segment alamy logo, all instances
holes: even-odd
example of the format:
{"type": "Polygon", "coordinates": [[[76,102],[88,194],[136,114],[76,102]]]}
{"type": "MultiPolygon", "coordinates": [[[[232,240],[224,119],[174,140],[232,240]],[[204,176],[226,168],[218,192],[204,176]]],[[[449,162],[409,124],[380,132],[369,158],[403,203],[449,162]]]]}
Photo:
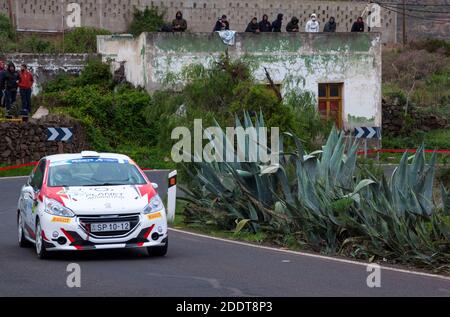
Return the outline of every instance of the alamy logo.
{"type": "Polygon", "coordinates": [[[377,288],[381,287],[381,267],[377,264],[368,264],[367,267],[366,271],[371,273],[367,276],[366,283],[369,288],[377,288]]]}
{"type": "Polygon", "coordinates": [[[81,25],[81,9],[80,4],[76,3],[69,3],[67,6],[67,10],[65,10],[69,13],[66,19],[66,23],[69,28],[80,27],[81,25]]]}
{"type": "Polygon", "coordinates": [[[71,263],[67,265],[66,271],[70,273],[67,277],[66,282],[67,287],[72,288],[77,287],[75,288],[80,288],[81,286],[81,268],[79,264],[75,263],[71,263]]]}
{"type": "Polygon", "coordinates": [[[268,128],[264,127],[226,127],[225,132],[219,127],[210,127],[203,129],[202,123],[202,119],[195,119],[193,138],[190,130],[186,127],[176,127],[171,134],[171,139],[176,140],[180,140],[172,147],[171,156],[173,161],[177,163],[182,162],[255,162],[265,164],[277,165],[279,162],[279,152],[280,148],[279,139],[279,127],[272,127],[270,130],[270,148],[268,144],[268,128]],[[210,141],[204,146],[204,140],[210,141]],[[192,147],[192,138],[193,140],[193,150],[192,147]]]}

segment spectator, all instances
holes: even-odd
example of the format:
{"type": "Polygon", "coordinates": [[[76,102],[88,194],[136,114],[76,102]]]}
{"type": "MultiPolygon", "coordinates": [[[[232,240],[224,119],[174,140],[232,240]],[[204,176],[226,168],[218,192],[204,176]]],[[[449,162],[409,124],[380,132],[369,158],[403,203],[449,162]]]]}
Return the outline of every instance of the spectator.
{"type": "Polygon", "coordinates": [[[229,22],[227,21],[227,17],[226,15],[222,15],[222,17],[218,19],[218,20],[215,25],[214,30],[214,31],[218,31],[229,30],[229,22]]]}
{"type": "Polygon", "coordinates": [[[287,32],[299,32],[299,27],[298,25],[299,19],[294,16],[295,17],[292,17],[291,21],[287,24],[286,29],[287,32]]]}
{"type": "Polygon", "coordinates": [[[328,22],[325,24],[323,32],[335,32],[336,30],[336,25],[334,17],[330,17],[328,22]]]}
{"type": "Polygon", "coordinates": [[[363,19],[362,17],[358,17],[357,21],[354,22],[351,29],[351,32],[364,32],[364,24],[363,19]]]}
{"type": "Polygon", "coordinates": [[[305,32],[319,32],[320,28],[319,23],[317,20],[316,14],[312,13],[314,14],[311,14],[310,19],[306,24],[305,28],[305,32]]]}
{"type": "Polygon", "coordinates": [[[259,28],[260,32],[272,32],[272,26],[268,19],[268,15],[264,14],[262,19],[259,23],[259,28]]]}
{"type": "Polygon", "coordinates": [[[283,17],[283,13],[282,15],[281,13],[277,15],[277,19],[276,20],[272,22],[272,31],[275,32],[281,32],[282,23],[283,17]]]}
{"type": "Polygon", "coordinates": [[[250,22],[247,27],[245,31],[246,32],[259,33],[260,31],[258,22],[256,17],[254,17],[250,22]]]}
{"type": "Polygon", "coordinates": [[[19,79],[19,75],[16,70],[14,63],[10,62],[8,65],[7,70],[5,74],[4,80],[5,94],[4,99],[5,97],[5,104],[7,112],[9,113],[11,109],[11,106],[16,102],[18,83],[19,79]]]}
{"type": "Polygon", "coordinates": [[[3,100],[4,90],[5,89],[4,84],[4,78],[6,74],[5,71],[5,65],[3,61],[0,61],[0,105],[5,106],[5,104],[3,100]]]}
{"type": "Polygon", "coordinates": [[[172,22],[172,31],[177,32],[182,32],[186,31],[187,27],[187,23],[185,19],[183,19],[182,13],[183,12],[179,11],[176,13],[176,17],[172,22]]]}
{"type": "Polygon", "coordinates": [[[32,73],[27,69],[27,65],[26,64],[22,64],[20,73],[18,85],[20,89],[20,94],[22,102],[22,114],[27,115],[31,112],[31,100],[32,88],[34,81],[34,79],[32,73]]]}

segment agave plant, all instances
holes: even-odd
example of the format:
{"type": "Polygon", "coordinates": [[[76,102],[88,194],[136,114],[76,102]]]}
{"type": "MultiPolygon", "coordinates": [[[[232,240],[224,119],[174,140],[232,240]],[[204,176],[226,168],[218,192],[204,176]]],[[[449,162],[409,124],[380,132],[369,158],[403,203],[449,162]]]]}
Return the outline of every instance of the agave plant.
{"type": "MultiPolygon", "coordinates": [[[[224,149],[233,149],[233,153],[224,153],[224,157],[234,157],[233,162],[206,162],[190,163],[186,169],[192,180],[190,189],[183,189],[187,194],[186,200],[191,203],[186,211],[191,221],[201,222],[208,217],[208,223],[213,223],[224,229],[232,229],[236,227],[236,223],[240,223],[239,228],[245,224],[254,232],[258,231],[261,226],[280,226],[280,222],[288,221],[287,217],[274,211],[272,207],[276,201],[277,183],[276,174],[267,172],[275,167],[259,162],[238,162],[239,149],[234,150],[234,146],[228,147],[224,149]]],[[[262,114],[256,118],[254,125],[247,111],[245,111],[243,125],[237,116],[235,127],[241,127],[245,129],[253,127],[264,127],[264,120],[262,114]]],[[[211,137],[209,141],[227,143],[232,141],[227,139],[223,131],[223,137],[216,139],[211,137]]],[[[255,140],[240,140],[245,143],[247,149],[250,142],[255,140]]]]}
{"type": "MultiPolygon", "coordinates": [[[[257,161],[251,162],[193,163],[186,167],[193,180],[192,186],[186,190],[188,204],[185,211],[189,221],[205,224],[210,223],[227,230],[265,230],[279,235],[292,234],[303,244],[317,251],[327,253],[337,253],[366,258],[387,258],[392,260],[449,270],[450,251],[449,208],[449,195],[443,185],[441,191],[442,201],[440,205],[433,201],[433,189],[436,155],[432,156],[430,163],[426,163],[423,145],[418,149],[410,163],[406,153],[389,179],[363,178],[356,163],[358,144],[333,128],[325,144],[320,151],[306,153],[301,140],[291,133],[285,133],[285,137],[292,138],[296,148],[290,153],[279,150],[279,164],[274,166],[257,161]]],[[[265,124],[261,113],[253,123],[249,115],[245,112],[243,126],[237,117],[235,126],[260,127],[265,124]]],[[[230,142],[223,137],[211,142],[230,142]]]]}

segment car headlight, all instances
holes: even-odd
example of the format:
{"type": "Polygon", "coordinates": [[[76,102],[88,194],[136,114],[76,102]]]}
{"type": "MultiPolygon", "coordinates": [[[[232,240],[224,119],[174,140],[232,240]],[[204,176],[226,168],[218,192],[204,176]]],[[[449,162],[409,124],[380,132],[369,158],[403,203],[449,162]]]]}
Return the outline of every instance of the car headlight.
{"type": "Polygon", "coordinates": [[[54,215],[66,217],[74,217],[75,215],[72,210],[62,205],[62,204],[55,200],[51,199],[46,199],[45,210],[48,213],[54,215]]]}
{"type": "Polygon", "coordinates": [[[163,203],[160,197],[156,194],[150,201],[150,203],[144,208],[143,213],[143,214],[147,214],[156,212],[162,210],[164,207],[163,203]]]}

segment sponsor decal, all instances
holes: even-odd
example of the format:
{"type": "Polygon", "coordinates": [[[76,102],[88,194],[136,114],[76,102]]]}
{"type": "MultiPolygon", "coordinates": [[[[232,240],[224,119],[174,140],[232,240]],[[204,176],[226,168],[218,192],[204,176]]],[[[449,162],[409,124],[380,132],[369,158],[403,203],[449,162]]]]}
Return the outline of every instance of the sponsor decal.
{"type": "Polygon", "coordinates": [[[70,199],[70,196],[69,198],[68,194],[64,188],[63,189],[57,192],[56,194],[62,198],[66,199],[70,199]]]}
{"type": "Polygon", "coordinates": [[[94,163],[92,162],[99,163],[119,163],[119,161],[118,159],[108,158],[83,158],[79,159],[74,159],[67,161],[72,164],[81,163],[94,163]]]}
{"type": "Polygon", "coordinates": [[[159,212],[155,212],[157,213],[148,214],[147,217],[150,221],[151,220],[157,219],[162,217],[161,213],[159,212]]]}
{"type": "Polygon", "coordinates": [[[73,159],[69,160],[52,162],[50,166],[56,166],[67,165],[85,163],[123,163],[122,161],[117,159],[111,158],[82,158],[78,159],[73,159]]]}
{"type": "Polygon", "coordinates": [[[110,192],[100,192],[98,193],[86,193],[85,198],[88,200],[107,199],[118,199],[122,200],[125,198],[123,194],[124,193],[110,192]]]}
{"type": "Polygon", "coordinates": [[[96,189],[92,189],[88,191],[81,190],[79,191],[70,191],[70,196],[73,200],[80,199],[92,200],[109,199],[118,199],[123,200],[125,199],[125,195],[121,192],[114,192],[107,189],[100,189],[100,192],[96,189]]]}
{"type": "Polygon", "coordinates": [[[54,222],[66,223],[70,223],[71,222],[71,218],[63,217],[53,217],[51,221],[54,222]]]}

